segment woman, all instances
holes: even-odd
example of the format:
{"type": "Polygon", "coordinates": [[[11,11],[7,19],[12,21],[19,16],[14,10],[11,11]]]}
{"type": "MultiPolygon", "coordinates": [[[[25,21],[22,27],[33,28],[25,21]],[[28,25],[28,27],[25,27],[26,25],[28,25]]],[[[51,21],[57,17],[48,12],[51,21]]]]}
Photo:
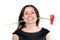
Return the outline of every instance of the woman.
{"type": "Polygon", "coordinates": [[[24,20],[24,22],[22,22],[18,23],[18,28],[17,29],[13,34],[12,40],[50,40],[50,34],[49,33],[50,31],[44,28],[38,27],[39,21],[38,17],[39,18],[40,18],[39,13],[36,7],[32,5],[27,5],[23,7],[19,16],[19,18],[18,22],[24,20]]]}

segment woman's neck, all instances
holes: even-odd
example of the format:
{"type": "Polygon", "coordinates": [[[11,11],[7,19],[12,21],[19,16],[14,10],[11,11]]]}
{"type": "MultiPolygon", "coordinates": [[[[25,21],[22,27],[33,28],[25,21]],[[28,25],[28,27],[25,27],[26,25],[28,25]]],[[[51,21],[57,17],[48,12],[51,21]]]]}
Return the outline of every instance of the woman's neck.
{"type": "Polygon", "coordinates": [[[30,24],[26,23],[26,28],[31,29],[35,29],[37,27],[36,24],[37,23],[30,24]]]}

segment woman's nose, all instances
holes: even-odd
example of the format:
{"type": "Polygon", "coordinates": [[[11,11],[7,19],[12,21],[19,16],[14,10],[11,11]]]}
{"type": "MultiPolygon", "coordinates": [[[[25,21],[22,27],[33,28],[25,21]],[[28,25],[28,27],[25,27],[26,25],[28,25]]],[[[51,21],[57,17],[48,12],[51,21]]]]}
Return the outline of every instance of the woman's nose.
{"type": "Polygon", "coordinates": [[[29,17],[32,17],[32,14],[28,14],[29,17]]]}

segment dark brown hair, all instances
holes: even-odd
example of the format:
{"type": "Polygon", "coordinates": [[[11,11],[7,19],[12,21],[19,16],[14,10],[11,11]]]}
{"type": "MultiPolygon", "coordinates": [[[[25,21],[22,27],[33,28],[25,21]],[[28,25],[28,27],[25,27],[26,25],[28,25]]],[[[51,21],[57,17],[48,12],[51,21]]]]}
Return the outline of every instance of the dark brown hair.
{"type": "MultiPolygon", "coordinates": [[[[18,22],[24,20],[22,17],[24,13],[25,8],[28,7],[32,7],[34,10],[36,14],[37,18],[40,18],[39,13],[36,7],[32,5],[27,5],[23,7],[20,13],[19,17],[18,22]]],[[[25,26],[25,22],[21,22],[17,24],[19,25],[18,26],[17,30],[20,29],[24,28],[25,26]]],[[[41,19],[37,19],[36,24],[37,27],[39,23],[39,21],[41,19]]]]}

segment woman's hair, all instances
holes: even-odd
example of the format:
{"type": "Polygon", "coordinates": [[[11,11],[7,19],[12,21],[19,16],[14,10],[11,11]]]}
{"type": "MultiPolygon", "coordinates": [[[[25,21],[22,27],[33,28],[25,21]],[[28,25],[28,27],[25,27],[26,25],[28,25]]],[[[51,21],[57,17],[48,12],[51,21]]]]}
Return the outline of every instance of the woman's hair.
{"type": "MultiPolygon", "coordinates": [[[[18,22],[18,26],[17,30],[20,29],[24,28],[25,26],[26,28],[25,22],[19,22],[20,21],[25,20],[21,17],[24,15],[25,8],[28,7],[32,7],[34,10],[36,14],[37,18],[40,18],[39,13],[36,7],[32,5],[27,5],[23,7],[20,13],[18,21],[19,23],[18,22]]],[[[37,19],[36,24],[37,27],[39,23],[39,21],[41,19],[37,19]]]]}

